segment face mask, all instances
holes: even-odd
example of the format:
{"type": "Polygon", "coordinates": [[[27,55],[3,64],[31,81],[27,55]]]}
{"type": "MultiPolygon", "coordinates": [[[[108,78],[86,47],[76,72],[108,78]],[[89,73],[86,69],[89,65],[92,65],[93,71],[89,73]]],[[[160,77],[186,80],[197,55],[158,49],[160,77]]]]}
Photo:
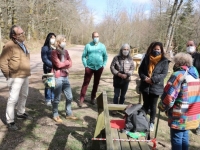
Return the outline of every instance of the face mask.
{"type": "Polygon", "coordinates": [[[51,46],[52,45],[55,43],[55,39],[50,39],[51,46]]]}
{"type": "Polygon", "coordinates": [[[122,53],[125,57],[126,56],[129,54],[129,51],[125,50],[123,50],[122,53]]]}
{"type": "Polygon", "coordinates": [[[60,47],[62,47],[64,49],[66,45],[66,42],[61,42],[60,47]]]}
{"type": "Polygon", "coordinates": [[[94,43],[98,43],[99,42],[99,38],[94,38],[93,41],[94,43]]]}
{"type": "Polygon", "coordinates": [[[195,52],[195,46],[188,46],[186,50],[187,50],[187,53],[191,53],[195,52]]]}
{"type": "Polygon", "coordinates": [[[154,57],[161,55],[161,52],[156,50],[154,50],[153,49],[152,54],[154,57]]]}

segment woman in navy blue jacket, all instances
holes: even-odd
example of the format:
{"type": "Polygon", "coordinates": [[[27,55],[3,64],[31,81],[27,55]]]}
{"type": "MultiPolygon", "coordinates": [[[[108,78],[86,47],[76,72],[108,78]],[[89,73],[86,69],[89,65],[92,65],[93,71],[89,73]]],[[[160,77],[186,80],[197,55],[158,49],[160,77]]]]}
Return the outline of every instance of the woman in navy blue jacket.
{"type": "MultiPolygon", "coordinates": [[[[41,51],[41,57],[44,64],[43,63],[43,68],[44,74],[50,73],[52,69],[51,52],[55,49],[54,45],[56,36],[54,33],[49,33],[47,36],[44,44],[41,51]]],[[[52,89],[48,88],[45,87],[45,98],[46,104],[47,106],[51,106],[51,100],[55,99],[54,98],[54,94],[52,89]]]]}

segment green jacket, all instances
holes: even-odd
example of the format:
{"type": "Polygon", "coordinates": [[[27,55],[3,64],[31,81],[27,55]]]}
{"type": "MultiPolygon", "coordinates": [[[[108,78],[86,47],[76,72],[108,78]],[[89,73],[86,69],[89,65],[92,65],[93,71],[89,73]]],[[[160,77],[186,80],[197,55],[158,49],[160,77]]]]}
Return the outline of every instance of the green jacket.
{"type": "Polygon", "coordinates": [[[88,67],[93,70],[97,70],[102,67],[105,67],[107,62],[107,53],[105,45],[99,42],[99,43],[95,45],[93,41],[87,44],[86,45],[83,52],[82,56],[82,60],[84,67],[88,67]]]}

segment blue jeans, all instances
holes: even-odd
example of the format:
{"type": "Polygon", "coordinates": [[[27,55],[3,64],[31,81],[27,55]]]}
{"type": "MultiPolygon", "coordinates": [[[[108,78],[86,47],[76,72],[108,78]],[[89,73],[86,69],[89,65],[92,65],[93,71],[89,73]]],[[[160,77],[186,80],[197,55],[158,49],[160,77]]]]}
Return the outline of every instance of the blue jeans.
{"type": "Polygon", "coordinates": [[[59,116],[58,111],[58,105],[60,101],[61,95],[62,90],[66,98],[66,104],[65,108],[66,110],[66,114],[67,116],[71,116],[72,115],[71,106],[71,102],[73,98],[71,89],[70,84],[68,78],[69,77],[58,77],[60,78],[56,78],[56,85],[54,89],[54,100],[52,101],[53,117],[55,117],[59,116]]]}
{"type": "Polygon", "coordinates": [[[125,100],[125,96],[128,89],[129,83],[130,82],[126,82],[124,85],[119,88],[115,88],[114,86],[114,94],[113,103],[116,104],[123,104],[125,100]],[[120,101],[118,101],[119,95],[120,97],[120,101]]]}
{"type": "Polygon", "coordinates": [[[179,130],[170,128],[170,132],[171,140],[172,150],[188,150],[189,144],[189,130],[179,130]]]}
{"type": "Polygon", "coordinates": [[[54,92],[52,88],[45,88],[45,101],[47,102],[51,102],[54,98],[54,92]]]}

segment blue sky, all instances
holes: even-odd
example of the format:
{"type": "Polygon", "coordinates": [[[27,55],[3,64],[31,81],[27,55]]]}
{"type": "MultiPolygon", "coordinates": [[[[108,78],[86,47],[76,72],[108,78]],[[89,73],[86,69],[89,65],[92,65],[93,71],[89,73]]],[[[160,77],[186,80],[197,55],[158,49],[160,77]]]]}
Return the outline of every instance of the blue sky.
{"type": "MultiPolygon", "coordinates": [[[[106,10],[107,6],[107,0],[86,0],[86,4],[89,8],[90,9],[94,12],[95,18],[95,23],[97,23],[101,22],[101,21],[103,17],[104,11],[106,10]]],[[[138,6],[138,7],[142,5],[145,6],[145,10],[147,13],[150,8],[151,2],[151,0],[121,0],[123,1],[123,5],[127,7],[127,8],[133,4],[134,6],[138,6]]],[[[116,1],[118,0],[113,0],[113,2],[116,1]]]]}

